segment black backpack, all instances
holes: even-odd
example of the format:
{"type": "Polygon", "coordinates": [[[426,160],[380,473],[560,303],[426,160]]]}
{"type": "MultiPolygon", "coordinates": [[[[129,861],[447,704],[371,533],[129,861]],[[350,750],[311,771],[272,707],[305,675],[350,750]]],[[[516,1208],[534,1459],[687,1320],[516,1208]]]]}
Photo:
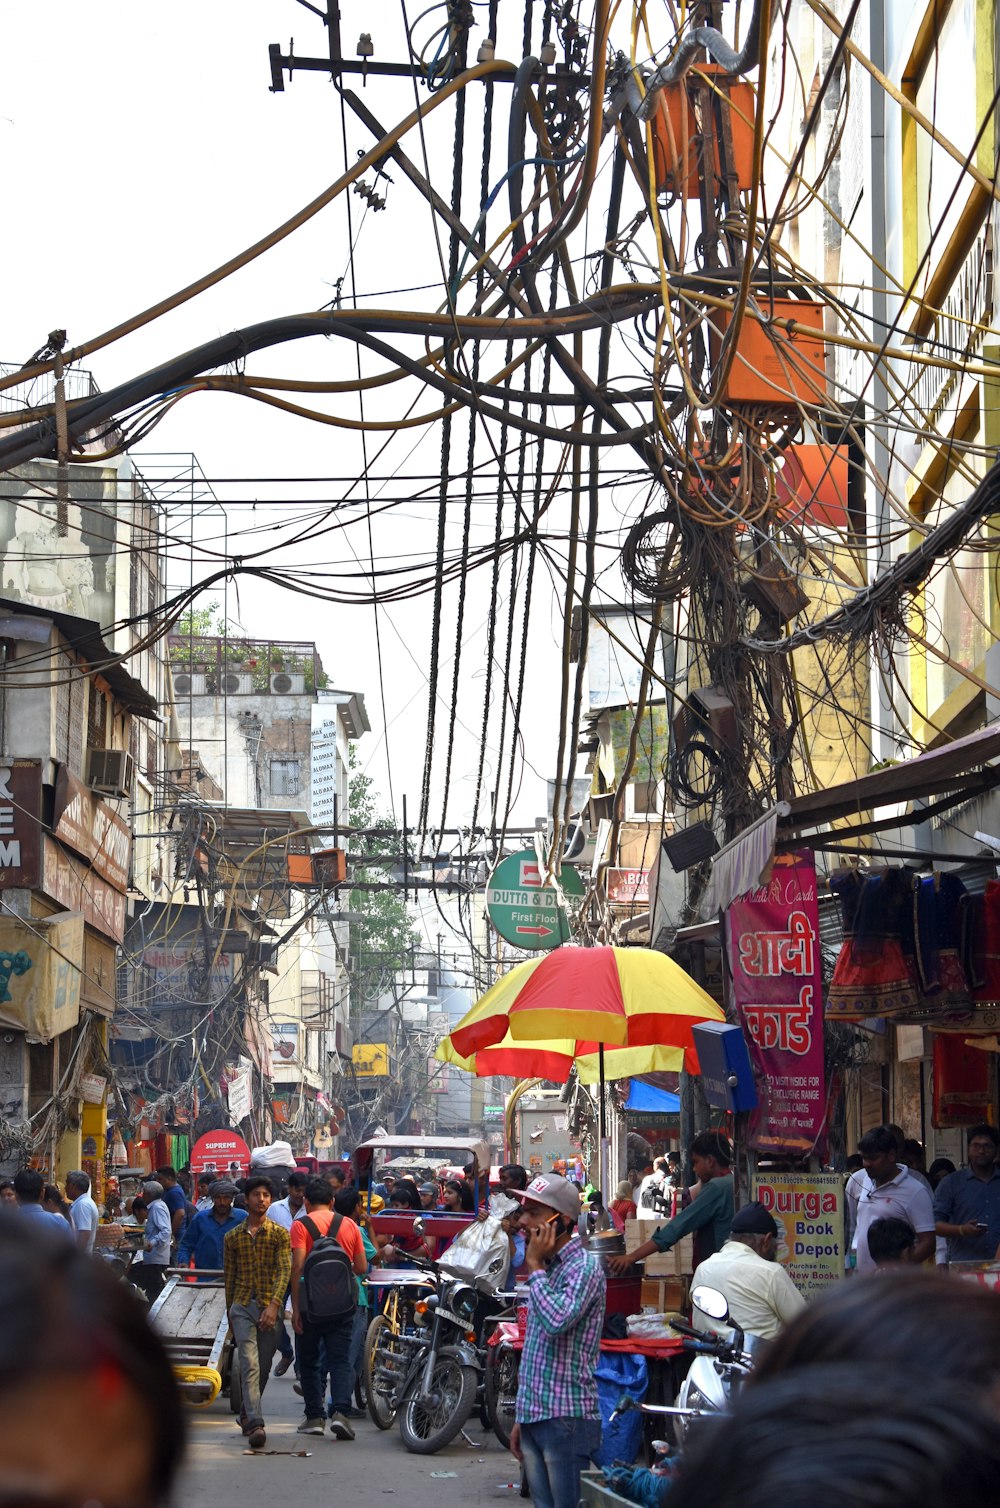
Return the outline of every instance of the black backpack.
{"type": "Polygon", "coordinates": [[[327,1233],[323,1236],[312,1218],[304,1215],[301,1222],[313,1238],[313,1244],[306,1258],[301,1275],[303,1305],[306,1317],[315,1324],[351,1316],[357,1308],[357,1288],[352,1260],[336,1239],[343,1217],[335,1213],[327,1233]]]}

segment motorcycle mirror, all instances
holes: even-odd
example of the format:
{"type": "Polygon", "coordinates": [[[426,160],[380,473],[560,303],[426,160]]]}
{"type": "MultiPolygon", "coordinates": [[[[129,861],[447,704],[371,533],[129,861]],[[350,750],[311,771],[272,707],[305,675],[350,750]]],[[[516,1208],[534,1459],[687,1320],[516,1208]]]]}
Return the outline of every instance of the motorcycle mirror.
{"type": "Polygon", "coordinates": [[[424,1220],[419,1216],[414,1219],[412,1228],[414,1233],[418,1235],[423,1235],[425,1228],[424,1220]]]}
{"type": "Polygon", "coordinates": [[[693,1305],[711,1318],[718,1321],[726,1321],[729,1317],[728,1304],[724,1295],[720,1292],[706,1285],[699,1285],[693,1289],[691,1297],[693,1305]]]}

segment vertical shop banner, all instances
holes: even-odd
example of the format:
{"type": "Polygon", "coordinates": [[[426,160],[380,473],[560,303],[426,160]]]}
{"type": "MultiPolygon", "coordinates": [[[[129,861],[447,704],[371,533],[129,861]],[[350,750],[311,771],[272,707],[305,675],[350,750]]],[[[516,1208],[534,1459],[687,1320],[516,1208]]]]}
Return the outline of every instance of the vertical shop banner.
{"type": "Polygon", "coordinates": [[[762,1202],[779,1226],[777,1259],[786,1269],[802,1296],[811,1300],[845,1276],[844,1181],[841,1174],[756,1173],[752,1180],[752,1199],[762,1202]]]}
{"type": "Polygon", "coordinates": [[[762,1150],[808,1152],[815,1146],[823,1129],[826,1105],[823,1033],[823,1004],[816,877],[813,855],[807,850],[777,856],[769,883],[735,898],[726,911],[726,933],[734,1001],[749,1044],[761,1102],[750,1123],[750,1144],[762,1150]]]}

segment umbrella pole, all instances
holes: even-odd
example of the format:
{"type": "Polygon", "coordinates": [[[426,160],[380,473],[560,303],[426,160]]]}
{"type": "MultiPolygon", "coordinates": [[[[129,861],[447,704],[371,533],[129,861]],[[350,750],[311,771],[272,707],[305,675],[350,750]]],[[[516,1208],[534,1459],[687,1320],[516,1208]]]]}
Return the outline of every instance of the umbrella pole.
{"type": "Polygon", "coordinates": [[[605,1080],[605,1067],[604,1044],[598,1043],[599,1059],[599,1088],[598,1109],[600,1182],[602,1194],[606,1201],[608,1170],[608,1153],[606,1119],[605,1080]]]}

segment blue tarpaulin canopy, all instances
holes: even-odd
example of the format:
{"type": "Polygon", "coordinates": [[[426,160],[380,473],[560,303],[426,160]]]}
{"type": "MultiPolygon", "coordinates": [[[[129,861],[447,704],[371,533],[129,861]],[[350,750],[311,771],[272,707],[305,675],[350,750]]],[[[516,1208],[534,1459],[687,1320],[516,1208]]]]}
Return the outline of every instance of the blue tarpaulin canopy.
{"type": "Polygon", "coordinates": [[[649,1114],[663,1115],[680,1113],[680,1100],[678,1095],[643,1082],[634,1078],[630,1083],[625,1109],[628,1113],[644,1115],[649,1114]]]}

